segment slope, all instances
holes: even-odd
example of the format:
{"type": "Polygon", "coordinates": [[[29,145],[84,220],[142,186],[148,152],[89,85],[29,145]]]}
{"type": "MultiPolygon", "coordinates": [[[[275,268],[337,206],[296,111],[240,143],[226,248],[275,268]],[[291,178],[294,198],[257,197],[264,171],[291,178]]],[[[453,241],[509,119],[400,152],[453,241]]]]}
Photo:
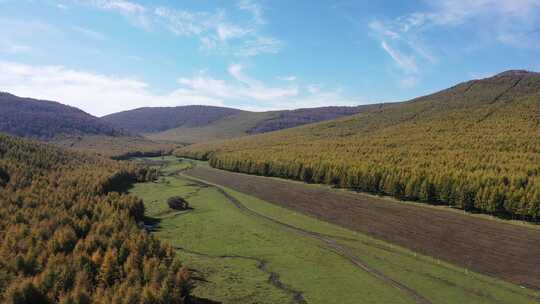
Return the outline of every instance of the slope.
{"type": "Polygon", "coordinates": [[[501,215],[536,219],[540,217],[540,106],[540,74],[523,71],[509,71],[490,78],[466,82],[435,94],[359,114],[354,116],[297,128],[226,141],[195,145],[178,150],[178,155],[210,159],[213,166],[234,171],[298,179],[309,182],[324,183],[380,194],[390,195],[401,199],[414,200],[501,215]]]}
{"type": "Polygon", "coordinates": [[[241,110],[227,108],[195,105],[191,106],[142,108],[112,114],[102,117],[102,120],[115,126],[133,133],[155,133],[179,127],[190,128],[205,126],[222,118],[242,112],[241,110]]]}
{"type": "Polygon", "coordinates": [[[145,232],[140,223],[144,218],[144,206],[140,199],[115,192],[136,181],[143,181],[154,176],[152,171],[134,165],[66,151],[49,145],[39,144],[0,134],[0,303],[7,303],[173,303],[180,304],[187,303],[191,284],[188,271],[175,257],[174,250],[145,232]]]}
{"type": "Polygon", "coordinates": [[[384,104],[378,104],[376,105],[371,105],[352,107],[331,107],[311,108],[292,110],[261,112],[241,112],[237,114],[225,117],[221,119],[204,126],[194,127],[181,127],[158,133],[145,134],[145,137],[156,140],[163,140],[180,142],[185,143],[197,143],[233,138],[285,129],[303,125],[337,118],[351,115],[375,109],[379,109],[388,105],[384,104]]]}
{"type": "Polygon", "coordinates": [[[116,129],[111,125],[99,119],[76,108],[51,101],[38,100],[29,98],[22,98],[6,93],[0,93],[0,132],[6,133],[18,136],[46,140],[51,139],[59,135],[84,135],[88,134],[114,136],[123,135],[124,133],[116,129]]]}

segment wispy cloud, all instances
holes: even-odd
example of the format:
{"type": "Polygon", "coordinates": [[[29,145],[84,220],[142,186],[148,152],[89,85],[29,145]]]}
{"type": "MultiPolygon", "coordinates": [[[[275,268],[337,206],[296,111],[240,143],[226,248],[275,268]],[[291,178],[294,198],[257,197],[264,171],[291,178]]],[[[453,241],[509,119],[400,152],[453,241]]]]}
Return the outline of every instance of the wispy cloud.
{"type": "Polygon", "coordinates": [[[262,53],[267,53],[274,54],[279,52],[283,47],[283,43],[278,39],[272,37],[260,36],[256,36],[248,38],[240,44],[237,49],[235,52],[236,55],[241,56],[247,56],[245,57],[255,56],[262,53]]]}
{"type": "Polygon", "coordinates": [[[79,4],[119,13],[126,17],[133,25],[146,29],[150,29],[152,24],[151,15],[148,8],[145,6],[132,1],[122,0],[71,0],[78,4],[79,4]]]}
{"type": "MultiPolygon", "coordinates": [[[[425,0],[427,9],[392,19],[375,19],[368,24],[371,34],[378,39],[382,47],[394,61],[398,67],[408,74],[414,73],[418,74],[422,72],[418,67],[437,63],[439,60],[434,53],[447,53],[439,41],[435,43],[429,43],[440,29],[447,32],[457,30],[469,32],[460,43],[461,48],[466,48],[468,44],[477,44],[480,37],[488,43],[501,43],[512,47],[525,48],[540,48],[540,0],[435,0],[429,1],[425,0]]],[[[406,77],[400,81],[400,87],[407,87],[418,82],[418,76],[414,82],[406,77]]]]}
{"type": "Polygon", "coordinates": [[[135,25],[147,30],[159,28],[165,29],[177,36],[195,38],[200,42],[201,48],[206,51],[228,52],[238,56],[254,56],[264,53],[278,53],[284,44],[278,39],[261,33],[261,27],[266,24],[262,7],[256,2],[252,0],[240,0],[235,7],[238,10],[248,12],[251,16],[250,21],[238,23],[231,21],[226,11],[222,9],[215,11],[193,11],[163,6],[155,7],[125,0],[99,0],[83,1],[79,0],[78,3],[109,11],[113,11],[123,14],[135,25]]]}
{"type": "Polygon", "coordinates": [[[245,11],[249,12],[252,16],[253,21],[257,24],[265,24],[266,22],[265,18],[264,17],[263,9],[260,4],[252,0],[240,0],[237,4],[238,8],[245,11]]]}
{"type": "Polygon", "coordinates": [[[84,1],[81,1],[104,9],[113,10],[125,13],[142,13],[146,12],[146,8],[143,6],[134,2],[127,1],[123,0],[88,0],[84,1]]]}
{"type": "Polygon", "coordinates": [[[244,109],[257,111],[264,110],[291,109],[335,105],[356,105],[359,101],[348,97],[340,90],[336,89],[332,90],[323,90],[321,86],[316,90],[312,90],[310,86],[300,86],[291,84],[282,86],[269,86],[262,82],[250,76],[246,72],[246,67],[241,64],[231,64],[227,70],[234,81],[232,82],[221,79],[217,79],[210,76],[203,72],[191,78],[180,78],[179,82],[187,92],[194,95],[205,96],[208,98],[213,98],[222,99],[226,105],[240,106],[244,109]]]}
{"type": "Polygon", "coordinates": [[[402,70],[408,73],[417,73],[418,69],[415,58],[412,56],[408,56],[403,54],[399,51],[389,46],[384,40],[381,44],[382,47],[402,70]]]}
{"type": "Polygon", "coordinates": [[[358,101],[348,97],[339,89],[323,90],[321,85],[317,90],[311,90],[307,87],[295,85],[269,86],[247,74],[244,66],[240,64],[231,64],[228,69],[230,80],[215,78],[202,71],[191,77],[182,77],[178,79],[178,88],[164,94],[155,94],[148,83],[131,77],[121,77],[71,69],[61,66],[36,66],[11,62],[0,61],[0,86],[3,90],[17,95],[59,101],[82,109],[88,112],[99,116],[123,110],[146,106],[174,106],[196,104],[240,107],[247,110],[273,110],[335,105],[356,105],[358,101]]]}

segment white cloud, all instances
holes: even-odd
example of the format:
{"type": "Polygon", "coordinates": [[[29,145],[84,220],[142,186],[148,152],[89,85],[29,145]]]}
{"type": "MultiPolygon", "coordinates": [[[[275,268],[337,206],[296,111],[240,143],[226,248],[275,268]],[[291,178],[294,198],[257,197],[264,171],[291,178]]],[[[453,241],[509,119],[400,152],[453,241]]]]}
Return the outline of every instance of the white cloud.
{"type": "Polygon", "coordinates": [[[0,90],[21,96],[59,101],[79,108],[92,114],[99,116],[123,110],[146,106],[174,106],[188,104],[222,105],[223,101],[200,95],[195,95],[191,92],[179,89],[169,93],[160,95],[151,92],[147,83],[129,78],[110,76],[81,71],[72,70],[61,66],[33,66],[8,62],[0,62],[0,90]]]}
{"type": "Polygon", "coordinates": [[[233,64],[228,69],[233,81],[213,78],[203,71],[192,77],[185,77],[178,80],[179,88],[163,94],[155,94],[148,83],[132,78],[98,74],[90,72],[74,70],[61,66],[35,66],[11,62],[0,62],[0,90],[21,96],[43,99],[54,100],[77,107],[92,114],[100,116],[115,112],[147,106],[174,106],[194,104],[238,107],[247,110],[273,110],[335,105],[356,105],[357,101],[345,96],[341,90],[325,90],[319,89],[315,91],[293,85],[279,86],[268,86],[245,74],[243,65],[233,64]]]}
{"type": "Polygon", "coordinates": [[[152,23],[151,16],[147,7],[144,6],[135,2],[124,0],[71,0],[75,3],[92,7],[100,9],[119,13],[126,17],[132,25],[148,30],[152,27],[152,23]]]}
{"type": "Polygon", "coordinates": [[[220,79],[216,79],[207,75],[204,71],[191,78],[182,78],[178,81],[188,93],[195,95],[203,96],[213,99],[222,99],[225,105],[238,106],[244,109],[258,111],[265,110],[291,109],[335,105],[356,105],[359,101],[346,97],[341,90],[333,90],[325,91],[319,86],[315,91],[311,86],[301,87],[294,85],[279,86],[275,87],[266,85],[262,82],[246,74],[244,65],[238,64],[231,64],[227,70],[235,82],[230,82],[220,79]]]}
{"type": "Polygon", "coordinates": [[[233,64],[229,65],[228,70],[229,74],[234,77],[238,81],[248,85],[256,85],[259,83],[258,82],[248,76],[244,74],[244,66],[240,64],[233,64]]]}
{"type": "Polygon", "coordinates": [[[202,73],[192,78],[183,78],[179,79],[179,83],[195,94],[200,94],[212,98],[221,98],[232,101],[271,102],[282,99],[294,98],[298,96],[299,92],[298,88],[294,86],[284,87],[269,87],[254,79],[248,76],[244,72],[244,66],[237,64],[231,64],[228,69],[229,74],[233,77],[236,82],[235,84],[229,83],[224,80],[215,79],[202,73]]]}
{"type": "Polygon", "coordinates": [[[154,10],[154,14],[159,17],[161,17],[161,21],[165,21],[164,25],[173,33],[180,36],[192,36],[200,34],[207,31],[210,27],[208,20],[216,17],[212,17],[202,13],[195,13],[179,10],[175,10],[164,7],[159,7],[154,10]]]}
{"type": "Polygon", "coordinates": [[[271,37],[257,36],[253,37],[253,38],[245,40],[242,45],[238,47],[238,49],[235,54],[238,56],[247,56],[245,57],[255,56],[262,53],[267,53],[274,54],[279,52],[283,47],[283,42],[277,39],[271,37]]]}
{"type": "Polygon", "coordinates": [[[432,7],[430,11],[422,13],[417,13],[420,19],[424,19],[422,23],[434,23],[440,25],[459,25],[469,21],[474,18],[484,17],[488,17],[491,25],[508,20],[512,20],[520,23],[524,22],[527,23],[532,21],[538,17],[538,10],[540,7],[540,1],[536,0],[437,0],[426,2],[432,7]]]}
{"type": "Polygon", "coordinates": [[[258,24],[262,24],[266,23],[266,20],[264,19],[263,12],[261,5],[251,0],[241,0],[239,1],[238,1],[237,5],[241,10],[248,11],[252,16],[254,22],[258,24]]]}
{"type": "Polygon", "coordinates": [[[118,11],[124,13],[142,13],[146,12],[146,8],[139,4],[133,2],[122,0],[86,0],[88,1],[83,1],[95,6],[105,9],[118,11]]]}
{"type": "Polygon", "coordinates": [[[278,53],[284,44],[276,38],[261,34],[261,28],[266,22],[264,18],[263,10],[259,4],[252,0],[240,0],[236,6],[237,10],[249,12],[252,17],[248,22],[234,22],[230,21],[225,10],[218,10],[214,12],[206,11],[199,12],[179,9],[163,6],[152,7],[125,0],[73,0],[79,3],[105,10],[113,11],[123,14],[135,25],[148,30],[163,28],[178,36],[196,38],[200,43],[201,49],[208,51],[215,51],[248,57],[266,53],[278,53]]]}
{"type": "Polygon", "coordinates": [[[418,69],[415,58],[412,56],[408,56],[403,54],[399,51],[393,48],[384,41],[381,44],[382,48],[387,52],[394,61],[401,69],[407,73],[418,73],[418,69]]]}
{"type": "Polygon", "coordinates": [[[217,33],[218,37],[221,41],[225,41],[231,39],[239,38],[244,36],[248,34],[250,31],[249,29],[245,29],[239,26],[234,25],[226,23],[220,23],[217,27],[217,33]]]}
{"type": "Polygon", "coordinates": [[[540,39],[538,34],[540,21],[540,0],[425,0],[428,10],[415,12],[392,20],[374,20],[367,25],[372,33],[381,40],[398,40],[402,42],[416,54],[433,63],[438,61],[423,44],[426,39],[426,34],[435,29],[451,30],[466,27],[474,40],[476,35],[483,33],[483,37],[490,37],[493,41],[502,43],[510,46],[524,48],[540,48],[540,43],[536,42],[540,39]]]}
{"type": "Polygon", "coordinates": [[[381,36],[386,37],[393,39],[397,39],[401,37],[398,33],[386,27],[382,22],[378,20],[374,20],[368,24],[369,28],[376,33],[381,36]]]}
{"type": "Polygon", "coordinates": [[[281,76],[277,77],[278,80],[287,81],[294,81],[298,78],[297,77],[293,75],[289,75],[287,76],[281,76]]]}
{"type": "Polygon", "coordinates": [[[380,42],[382,47],[406,75],[399,82],[399,87],[410,87],[417,84],[419,77],[411,78],[411,74],[421,74],[420,66],[427,66],[440,62],[436,53],[440,55],[449,54],[454,42],[448,41],[446,45],[440,41],[429,43],[441,30],[447,32],[458,31],[468,33],[464,37],[461,33],[459,44],[460,50],[468,48],[467,42],[472,45],[498,43],[518,48],[533,48],[540,49],[540,26],[540,0],[424,0],[427,9],[396,18],[387,20],[376,19],[368,23],[369,32],[380,42]]]}

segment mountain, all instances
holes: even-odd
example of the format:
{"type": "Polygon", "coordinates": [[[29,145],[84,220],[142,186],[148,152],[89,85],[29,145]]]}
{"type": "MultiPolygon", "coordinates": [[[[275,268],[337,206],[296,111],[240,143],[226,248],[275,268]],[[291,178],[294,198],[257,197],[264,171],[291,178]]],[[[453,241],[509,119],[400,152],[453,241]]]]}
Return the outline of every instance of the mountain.
{"type": "Polygon", "coordinates": [[[114,136],[123,135],[124,133],[116,129],[111,125],[81,110],[57,102],[18,97],[7,93],[0,92],[0,132],[6,133],[18,136],[45,140],[49,140],[61,135],[88,135],[86,134],[114,136]]]}
{"type": "Polygon", "coordinates": [[[234,171],[290,178],[319,183],[324,183],[379,194],[388,195],[407,200],[413,200],[500,215],[536,219],[540,217],[540,74],[526,71],[508,71],[486,79],[468,81],[439,92],[405,102],[374,109],[348,117],[305,126],[242,138],[194,145],[179,149],[176,155],[208,159],[213,166],[234,171]]]}
{"type": "Polygon", "coordinates": [[[102,120],[119,128],[135,133],[155,133],[179,127],[191,128],[204,126],[223,118],[232,115],[243,112],[240,110],[229,108],[193,105],[195,106],[165,107],[149,107],[115,113],[102,117],[102,120]]]}
{"type": "Polygon", "coordinates": [[[195,126],[186,124],[179,127],[155,133],[146,133],[145,136],[150,139],[157,140],[175,141],[185,143],[198,143],[262,133],[289,128],[355,114],[365,111],[386,106],[385,105],[374,105],[351,107],[326,107],[279,111],[255,112],[240,111],[237,113],[223,117],[217,120],[195,126]]]}

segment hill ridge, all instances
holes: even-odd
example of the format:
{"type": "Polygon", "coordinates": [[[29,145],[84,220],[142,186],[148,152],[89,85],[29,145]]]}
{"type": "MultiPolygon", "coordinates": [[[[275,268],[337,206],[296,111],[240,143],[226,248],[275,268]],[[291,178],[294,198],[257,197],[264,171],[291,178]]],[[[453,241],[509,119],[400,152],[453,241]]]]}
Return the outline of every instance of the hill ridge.
{"type": "Polygon", "coordinates": [[[0,92],[0,132],[4,132],[13,135],[38,139],[49,140],[61,135],[84,135],[88,134],[95,135],[120,136],[128,134],[126,132],[115,128],[111,125],[75,107],[63,104],[56,101],[20,97],[10,93],[4,92],[0,92]]]}
{"type": "Polygon", "coordinates": [[[391,105],[380,110],[368,111],[345,118],[249,137],[193,145],[177,150],[177,155],[210,160],[214,167],[233,171],[297,179],[310,182],[323,183],[410,200],[438,204],[503,216],[519,217],[531,220],[540,220],[540,73],[513,72],[480,80],[463,82],[444,90],[405,102],[391,105]]]}

